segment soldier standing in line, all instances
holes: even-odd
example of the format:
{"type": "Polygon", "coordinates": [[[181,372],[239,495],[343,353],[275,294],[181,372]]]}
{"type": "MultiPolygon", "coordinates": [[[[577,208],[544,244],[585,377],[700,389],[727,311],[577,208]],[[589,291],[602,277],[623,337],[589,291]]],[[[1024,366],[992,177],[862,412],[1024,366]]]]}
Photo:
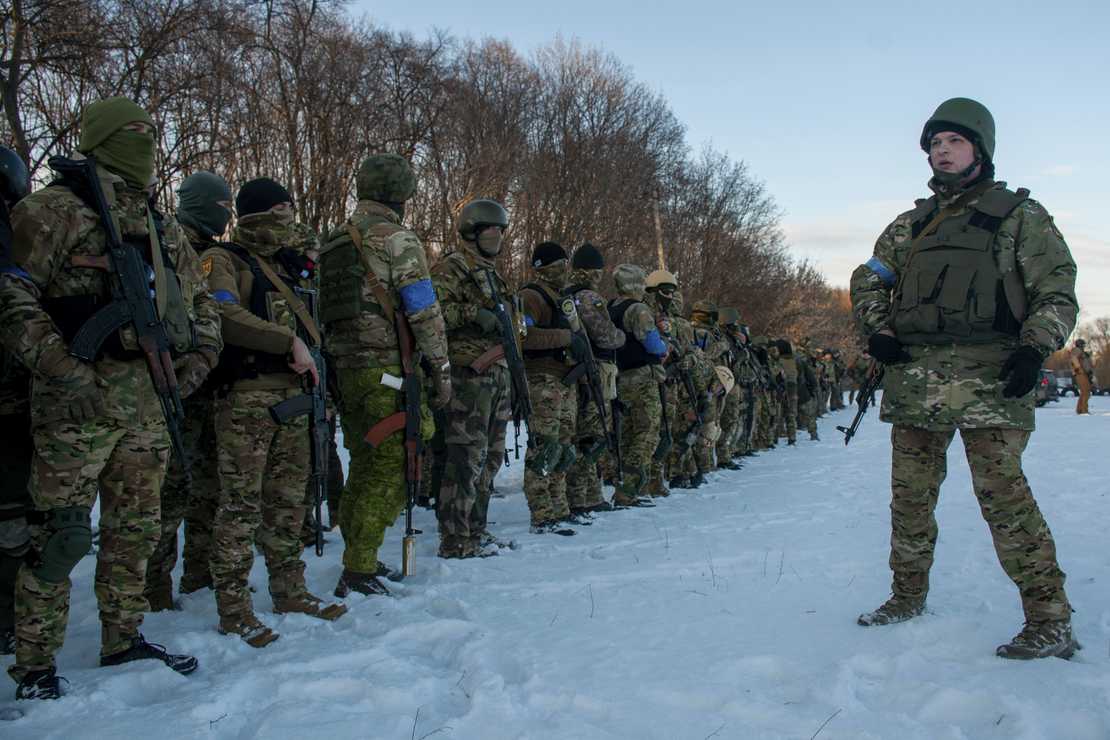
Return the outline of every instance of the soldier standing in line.
{"type": "Polygon", "coordinates": [[[622,506],[637,506],[652,505],[642,498],[650,475],[653,453],[658,446],[662,411],[658,385],[665,377],[661,365],[667,352],[652,311],[644,302],[645,276],[643,269],[632,264],[622,264],[614,270],[614,281],[619,295],[609,303],[609,313],[613,323],[625,333],[625,343],[617,352],[618,378],[618,397],[626,408],[621,430],[622,481],[614,497],[614,504],[622,506]]]}
{"type": "Polygon", "coordinates": [[[597,469],[598,461],[607,448],[612,432],[606,425],[613,423],[610,416],[612,403],[617,397],[617,375],[616,354],[625,342],[624,332],[615,326],[609,316],[605,300],[599,291],[605,265],[603,255],[594,245],[587,242],[575,249],[572,257],[569,285],[564,292],[573,299],[580,321],[588,336],[598,373],[601,398],[595,400],[590,393],[587,377],[583,376],[578,385],[578,413],[575,440],[579,457],[567,473],[567,497],[572,514],[589,516],[593,512],[613,510],[613,506],[604,499],[597,469]],[[606,414],[604,422],[596,401],[601,402],[606,414]]]}
{"type": "Polygon", "coordinates": [[[784,384],[780,397],[781,405],[779,432],[779,436],[786,436],[788,446],[794,446],[796,442],[798,407],[798,394],[799,372],[797,362],[794,356],[794,350],[789,340],[782,338],[775,341],[779,356],[779,362],[781,366],[784,384]]]}
{"type": "Polygon", "coordinates": [[[1091,393],[1094,376],[1093,364],[1089,355],[1086,351],[1086,342],[1082,339],[1076,339],[1073,349],[1068,353],[1074,382],[1078,389],[1076,414],[1089,414],[1088,404],[1091,393]]]}
{"type": "Polygon", "coordinates": [[[731,344],[735,360],[733,366],[734,377],[741,394],[738,408],[740,415],[737,432],[728,451],[732,458],[737,458],[752,455],[752,440],[755,421],[758,417],[759,405],[760,369],[757,361],[753,354],[746,326],[740,323],[738,311],[733,318],[730,314],[722,325],[726,337],[731,344]]]}
{"type": "Polygon", "coordinates": [[[559,525],[568,520],[584,525],[588,520],[572,515],[567,498],[566,475],[578,457],[574,443],[577,402],[577,386],[568,386],[563,381],[572,364],[585,361],[590,351],[588,338],[570,329],[577,320],[572,301],[561,301],[568,275],[568,259],[565,250],[555,242],[543,242],[534,248],[531,261],[536,280],[521,288],[520,295],[528,331],[522,343],[532,407],[524,480],[524,489],[530,512],[532,533],[553,532],[564,535],[574,534],[574,530],[559,525]]]}
{"type": "Polygon", "coordinates": [[[728,349],[723,357],[734,379],[733,387],[726,397],[720,417],[721,433],[716,445],[716,455],[718,466],[731,470],[739,470],[743,466],[733,457],[738,453],[734,451],[741,434],[746,407],[746,399],[744,389],[737,376],[742,372],[743,350],[731,329],[739,323],[739,313],[734,307],[718,307],[718,322],[722,339],[728,349]]]}
{"type": "Polygon", "coordinates": [[[645,302],[654,313],[661,336],[668,347],[664,368],[665,378],[661,384],[661,427],[660,440],[652,454],[650,478],[644,492],[652,497],[667,497],[670,493],[667,482],[671,478],[670,466],[679,416],[680,396],[683,392],[679,375],[679,364],[686,361],[686,354],[692,346],[692,332],[686,320],[681,317],[681,295],[678,291],[677,278],[667,270],[656,270],[649,274],[645,281],[645,302]]]}
{"type": "Polygon", "coordinates": [[[957,97],[942,103],[925,125],[919,140],[934,174],[929,184],[935,195],[895,219],[877,240],[872,258],[853,272],[850,290],[854,314],[872,356],[886,365],[881,417],[892,424],[892,597],[876,610],[859,616],[860,625],[882,625],[913,618],[924,612],[937,533],[934,511],[946,469],[946,451],[957,429],[963,439],[975,492],[1002,566],[1019,590],[1026,626],[996,653],[1005,658],[1069,657],[1077,647],[1071,628],[1071,611],[1051,534],[1022,471],[1022,455],[1034,426],[1034,389],[1045,356],[1062,347],[1073,328],[1078,310],[1075,295],[1076,268],[1067,245],[1046,210],[1023,190],[1013,192],[994,180],[995,125],[989,111],[977,101],[957,97]]]}
{"type": "MultiPolygon", "coordinates": [[[[183,519],[185,523],[183,566],[180,590],[184,595],[211,586],[210,558],[212,539],[212,524],[219,498],[219,484],[217,473],[216,432],[213,419],[212,378],[201,388],[184,401],[185,422],[182,428],[183,448],[189,459],[188,476],[184,464],[172,450],[161,492],[161,533],[159,541],[147,564],[145,597],[152,611],[173,609],[172,572],[177,561],[178,531],[183,519]]],[[[201,171],[186,177],[178,190],[178,207],[174,219],[169,220],[166,231],[171,240],[186,239],[199,256],[206,279],[214,260],[203,252],[217,244],[217,239],[223,235],[231,216],[231,190],[219,175],[201,171]]]]}
{"type": "Polygon", "coordinates": [[[816,417],[817,394],[819,385],[813,366],[813,359],[807,350],[803,347],[794,353],[798,369],[798,426],[807,430],[811,441],[819,441],[816,417]]]}
{"type": "Polygon", "coordinates": [[[405,204],[415,193],[416,177],[407,159],[395,154],[377,154],[362,161],[356,176],[357,206],[347,221],[331,232],[321,253],[321,319],[327,326],[327,350],[336,369],[339,391],[338,405],[345,445],[351,461],[339,511],[339,523],[344,542],[343,570],[334,593],[342,598],[352,591],[368,595],[390,593],[378,577],[378,553],[386,531],[404,509],[406,501],[404,440],[401,434],[391,434],[375,449],[364,442],[365,434],[379,422],[404,408],[405,398],[397,383],[403,372],[397,322],[407,320],[434,394],[422,407],[422,437],[429,440],[433,433],[430,407],[443,410],[452,398],[451,371],[444,320],[429,272],[424,248],[418,237],[402,225],[405,204]]]}
{"type": "Polygon", "coordinates": [[[225,350],[220,364],[228,390],[215,404],[220,499],[213,525],[211,567],[221,634],[235,634],[253,647],[264,647],[279,637],[255,616],[248,584],[256,542],[265,558],[275,613],[301,613],[327,620],[338,619],[347,609],[341,604],[326,605],[306,589],[301,537],[311,456],[306,417],[279,425],[271,416],[270,407],[304,393],[301,376],[308,375],[312,384],[323,383],[303,335],[319,347],[320,332],[296,289],[310,287],[301,276],[291,195],[279,184],[265,177],[245,182],[236,196],[237,223],[230,242],[206,251],[213,261],[207,282],[220,307],[225,350]]]}
{"type": "Polygon", "coordinates": [[[82,114],[79,150],[95,162],[94,181],[83,178],[83,163],[55,160],[62,181],[23,198],[12,212],[13,249],[11,263],[0,270],[0,340],[33,375],[31,407],[35,453],[30,486],[33,508],[27,516],[32,532],[32,555],[20,569],[16,589],[16,661],[7,671],[18,683],[18,699],[56,699],[61,693],[54,657],[63,644],[69,610],[70,572],[89,550],[92,538],[90,511],[100,491],[100,539],[95,586],[102,627],[100,665],[107,666],[142,659],[158,659],[181,674],[197,668],[195,657],[170,654],[138,632],[148,605],[143,597],[146,563],[158,540],[160,489],[170,445],[166,419],[146,361],[159,362],[139,348],[135,328],[129,324],[109,335],[88,363],[70,354],[71,344],[92,315],[115,300],[111,287],[119,277],[102,258],[109,253],[108,223],[118,225],[122,251],[136,250],[153,276],[153,308],[179,361],[178,392],[185,398],[201,385],[220,353],[219,315],[205,288],[200,262],[186,241],[172,242],[157,233],[144,189],[153,178],[156,141],[154,124],[149,114],[132,101],[118,97],[91,103],[82,114]],[[103,201],[92,195],[99,187],[103,201]]]}
{"type": "MultiPolygon", "coordinates": [[[[30,410],[31,375],[19,360],[5,349],[0,348],[0,428],[5,429],[5,443],[0,446],[0,655],[9,655],[15,652],[15,590],[18,571],[30,547],[31,537],[25,515],[32,505],[28,489],[33,451],[30,410]]],[[[0,270],[12,267],[11,208],[31,191],[30,177],[26,166],[14,150],[0,146],[0,270]]]]}
{"type": "MultiPolygon", "coordinates": [[[[444,256],[431,273],[446,326],[453,392],[452,401],[442,412],[436,431],[443,434],[443,474],[436,501],[440,540],[439,556],[443,558],[466,558],[496,554],[496,541],[486,532],[491,483],[504,457],[506,428],[511,414],[511,381],[500,321],[494,311],[494,289],[504,302],[508,287],[496,268],[496,260],[502,249],[503,235],[509,224],[508,214],[499,202],[481,198],[467,204],[459,213],[457,230],[461,239],[460,247],[444,256]]],[[[505,304],[513,326],[518,326],[512,305],[505,304]]]]}

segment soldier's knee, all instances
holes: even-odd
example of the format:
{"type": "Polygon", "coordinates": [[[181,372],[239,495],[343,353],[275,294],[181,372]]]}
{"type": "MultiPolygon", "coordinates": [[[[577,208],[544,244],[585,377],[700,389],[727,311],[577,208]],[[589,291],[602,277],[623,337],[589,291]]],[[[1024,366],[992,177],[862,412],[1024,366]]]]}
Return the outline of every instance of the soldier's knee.
{"type": "Polygon", "coordinates": [[[576,449],[573,444],[562,444],[559,459],[555,464],[552,472],[557,473],[563,473],[569,470],[574,464],[578,457],[576,449]]]}
{"type": "Polygon", "coordinates": [[[49,583],[59,583],[64,582],[77,564],[89,551],[92,545],[91,512],[88,507],[66,507],[53,509],[46,512],[44,526],[50,533],[38,556],[38,561],[32,572],[38,578],[49,583]]]}

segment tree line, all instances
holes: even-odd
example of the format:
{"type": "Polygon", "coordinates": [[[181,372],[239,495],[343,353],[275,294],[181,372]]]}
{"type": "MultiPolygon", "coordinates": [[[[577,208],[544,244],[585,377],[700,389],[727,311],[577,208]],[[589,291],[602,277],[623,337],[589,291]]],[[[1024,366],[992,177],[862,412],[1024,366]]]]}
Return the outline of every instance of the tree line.
{"type": "Polygon", "coordinates": [[[688,302],[702,298],[737,307],[755,332],[849,344],[852,332],[844,292],[832,289],[811,265],[791,258],[781,228],[781,210],[749,168],[710,147],[695,149],[664,97],[645,86],[613,55],[560,38],[526,56],[505,39],[457,39],[442,31],[421,39],[350,16],[340,0],[1,0],[0,135],[25,158],[39,183],[48,178],[47,157],[75,149],[81,109],[94,99],[126,94],[152,112],[161,136],[158,189],[162,203],[172,206],[174,185],[193,170],[212,170],[234,185],[263,174],[282,182],[294,196],[298,218],[320,232],[336,226],[353,204],[355,168],[370,153],[388,151],[408,156],[417,171],[420,187],[405,216],[435,258],[455,245],[454,215],[472,197],[490,197],[505,203],[512,217],[502,264],[511,282],[522,283],[533,244],[550,239],[571,247],[589,239],[604,250],[610,263],[636,262],[652,270],[657,265],[655,213],[657,207],[667,268],[678,275],[688,302]]]}

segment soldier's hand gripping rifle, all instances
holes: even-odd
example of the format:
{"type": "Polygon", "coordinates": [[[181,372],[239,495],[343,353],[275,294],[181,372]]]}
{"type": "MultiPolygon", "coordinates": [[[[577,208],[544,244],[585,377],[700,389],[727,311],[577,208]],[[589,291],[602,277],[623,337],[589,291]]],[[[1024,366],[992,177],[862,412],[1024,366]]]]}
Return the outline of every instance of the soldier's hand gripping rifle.
{"type": "MultiPolygon", "coordinates": [[[[111,214],[97,173],[95,159],[73,160],[62,157],[51,157],[49,164],[98,215],[106,236],[107,255],[97,258],[84,258],[88,266],[107,271],[113,301],[92,315],[81,327],[70,344],[70,354],[86,362],[93,362],[104,342],[114,333],[129,326],[133,330],[138,346],[144,357],[152,383],[160,404],[172,445],[187,478],[191,479],[190,462],[185,453],[181,433],[184,411],[171,355],[172,343],[159,315],[152,289],[153,268],[147,265],[139,249],[123,242],[111,214]]],[[[162,259],[162,254],[151,254],[151,261],[162,259]]]]}
{"type": "Polygon", "coordinates": [[[519,438],[521,422],[527,423],[532,413],[528,384],[517,333],[502,297],[496,287],[491,274],[487,270],[486,275],[493,303],[492,309],[498,320],[501,336],[501,340],[511,379],[511,396],[512,418],[514,425],[515,448],[514,452],[515,458],[519,460],[519,438]]]}
{"type": "MultiPolygon", "coordinates": [[[[327,365],[322,349],[309,340],[298,321],[298,332],[306,342],[316,367],[318,379],[306,393],[287,399],[270,407],[269,411],[275,423],[284,424],[293,419],[303,416],[309,416],[310,447],[312,452],[310,481],[312,485],[315,523],[314,541],[316,556],[323,556],[323,538],[322,513],[328,477],[328,465],[330,456],[331,428],[327,414],[327,365]]],[[[317,290],[296,289],[297,295],[308,300],[310,314],[319,327],[317,290]]]]}
{"type": "Polygon", "coordinates": [[[598,364],[586,330],[581,328],[572,332],[579,335],[586,340],[587,355],[585,360],[573,368],[561,381],[568,386],[574,386],[584,374],[590,399],[597,409],[606,440],[606,446],[618,462],[618,480],[623,479],[619,468],[620,457],[618,432],[610,426],[598,364]]]}
{"type": "Polygon", "coordinates": [[[856,432],[874,398],[876,391],[881,384],[885,373],[885,366],[874,361],[858,391],[856,402],[858,409],[852,422],[849,427],[837,426],[837,430],[845,434],[845,445],[849,444],[856,432]]]}

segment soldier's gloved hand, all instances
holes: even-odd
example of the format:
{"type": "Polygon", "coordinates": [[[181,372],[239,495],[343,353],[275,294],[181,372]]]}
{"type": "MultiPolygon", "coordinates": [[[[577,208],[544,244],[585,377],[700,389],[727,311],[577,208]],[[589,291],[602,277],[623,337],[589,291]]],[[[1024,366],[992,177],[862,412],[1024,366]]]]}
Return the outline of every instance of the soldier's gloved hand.
{"type": "Polygon", "coordinates": [[[67,384],[70,398],[65,414],[73,421],[78,424],[90,421],[100,416],[104,411],[104,402],[102,393],[97,383],[95,372],[87,365],[79,363],[77,372],[72,380],[67,384]]]}
{"type": "Polygon", "coordinates": [[[492,311],[485,308],[479,308],[475,317],[475,323],[477,323],[484,333],[489,334],[497,333],[500,327],[500,323],[496,314],[492,311]]]}
{"type": "Polygon", "coordinates": [[[876,332],[869,337],[868,344],[868,350],[870,355],[881,363],[889,365],[902,363],[912,359],[900,341],[892,335],[884,332],[876,332]]]}
{"type": "Polygon", "coordinates": [[[1007,398],[1017,398],[1025,395],[1031,391],[1035,386],[1039,377],[1039,372],[1043,363],[1043,359],[1039,351],[1029,345],[1023,345],[1013,352],[1004,363],[998,377],[999,381],[1009,379],[1003,390],[1003,396],[1007,398]]]}
{"type": "Polygon", "coordinates": [[[568,348],[568,352],[576,362],[586,362],[590,356],[590,347],[589,340],[581,334],[571,334],[571,342],[568,348]]]}
{"type": "Polygon", "coordinates": [[[174,362],[177,377],[180,397],[184,399],[191,395],[202,385],[212,368],[209,357],[203,352],[199,351],[194,351],[185,354],[174,362]]]}
{"type": "Polygon", "coordinates": [[[428,401],[430,407],[436,410],[441,410],[447,407],[453,396],[453,389],[450,372],[450,363],[444,362],[441,366],[433,370],[430,379],[435,394],[428,401]]]}

